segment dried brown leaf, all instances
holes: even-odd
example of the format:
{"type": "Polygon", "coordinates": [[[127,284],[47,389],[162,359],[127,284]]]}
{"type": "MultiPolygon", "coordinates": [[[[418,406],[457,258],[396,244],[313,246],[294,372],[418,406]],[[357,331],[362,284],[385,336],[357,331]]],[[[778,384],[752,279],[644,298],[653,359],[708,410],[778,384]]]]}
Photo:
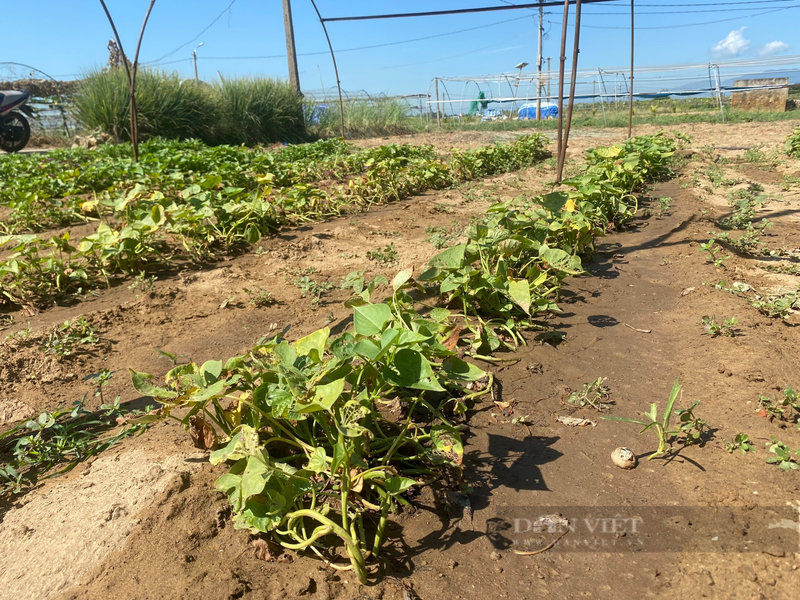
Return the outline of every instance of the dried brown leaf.
{"type": "Polygon", "coordinates": [[[214,450],[217,446],[217,436],[212,426],[200,416],[194,416],[190,418],[190,436],[195,447],[205,450],[214,450]]]}
{"type": "Polygon", "coordinates": [[[458,344],[459,338],[460,338],[461,328],[457,326],[455,326],[446,339],[441,344],[451,351],[454,351],[458,344]]]}

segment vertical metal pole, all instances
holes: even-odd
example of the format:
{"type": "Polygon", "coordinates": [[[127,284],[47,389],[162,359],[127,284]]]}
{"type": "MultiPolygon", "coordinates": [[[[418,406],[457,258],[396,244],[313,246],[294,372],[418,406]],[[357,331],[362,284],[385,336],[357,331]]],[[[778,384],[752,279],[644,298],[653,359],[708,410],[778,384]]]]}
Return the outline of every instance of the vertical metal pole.
{"type": "Polygon", "coordinates": [[[565,0],[562,24],[561,50],[559,68],[558,111],[558,129],[557,152],[557,172],[556,183],[560,183],[563,165],[562,164],[563,129],[563,102],[564,82],[566,55],[566,42],[569,11],[569,0],[565,0]]]}
{"type": "Polygon", "coordinates": [[[312,5],[314,8],[323,29],[329,48],[332,59],[336,79],[339,102],[341,137],[345,138],[345,127],[343,101],[342,96],[341,83],[339,78],[338,69],[333,48],[324,20],[323,20],[315,2],[315,0],[311,0],[312,5]]]}
{"type": "Polygon", "coordinates": [[[715,69],[714,73],[715,77],[715,84],[717,97],[721,115],[722,122],[725,123],[724,111],[721,93],[721,81],[719,71],[719,65],[712,65],[715,69]]]}
{"type": "Polygon", "coordinates": [[[709,91],[710,93],[714,86],[712,82],[712,63],[708,63],[708,73],[709,87],[709,91]]]}
{"type": "Polygon", "coordinates": [[[581,0],[576,0],[575,9],[575,25],[573,55],[570,85],[568,111],[562,146],[562,155],[560,159],[560,167],[557,176],[557,181],[561,182],[565,160],[574,106],[574,101],[577,79],[577,70],[579,51],[580,25],[581,23],[581,0]]]}
{"type": "Polygon", "coordinates": [[[138,68],[139,64],[138,60],[143,38],[148,21],[156,0],[151,0],[141,28],[137,44],[132,67],[131,94],[130,100],[131,106],[131,114],[133,129],[132,135],[133,137],[132,141],[134,153],[134,161],[138,163],[138,158],[139,154],[138,149],[139,140],[138,119],[138,111],[135,99],[135,91],[138,68]]]}
{"type": "Polygon", "coordinates": [[[602,75],[602,72],[600,68],[598,68],[598,75],[600,82],[598,86],[598,94],[601,106],[602,113],[604,122],[604,126],[607,126],[606,114],[604,104],[604,91],[605,87],[602,75]]]}
{"type": "MultiPolygon", "coordinates": [[[[605,113],[604,100],[603,95],[602,86],[598,86],[599,90],[599,96],[601,107],[601,111],[603,116],[604,126],[607,126],[606,111],[605,113]]],[[[602,76],[601,74],[601,78],[602,80],[602,76]]]]}
{"type": "Polygon", "coordinates": [[[438,78],[435,78],[435,89],[436,107],[437,129],[440,129],[441,125],[440,107],[439,100],[439,83],[438,78]]]}
{"type": "Polygon", "coordinates": [[[542,77],[543,55],[543,8],[540,4],[539,9],[538,32],[537,74],[537,95],[536,118],[537,122],[541,120],[541,93],[543,86],[542,77]]]}
{"type": "Polygon", "coordinates": [[[143,25],[140,34],[134,62],[132,70],[126,54],[123,48],[122,43],[113,20],[108,10],[104,0],[99,0],[110,24],[119,48],[122,58],[129,84],[129,96],[130,130],[134,162],[138,162],[138,123],[135,96],[136,69],[138,61],[138,54],[145,28],[155,1],[156,0],[152,0],[145,17],[143,25]]]}
{"type": "Polygon", "coordinates": [[[634,0],[631,0],[631,29],[630,66],[629,106],[628,133],[628,138],[632,137],[633,96],[634,80],[634,4],[634,0]]]}
{"type": "Polygon", "coordinates": [[[197,58],[196,49],[192,52],[194,70],[195,82],[199,81],[198,71],[197,66],[197,58]]]}
{"type": "Polygon", "coordinates": [[[297,94],[300,95],[300,86],[295,43],[291,7],[291,0],[282,0],[283,6],[283,13],[288,65],[288,71],[290,84],[297,94]]]}

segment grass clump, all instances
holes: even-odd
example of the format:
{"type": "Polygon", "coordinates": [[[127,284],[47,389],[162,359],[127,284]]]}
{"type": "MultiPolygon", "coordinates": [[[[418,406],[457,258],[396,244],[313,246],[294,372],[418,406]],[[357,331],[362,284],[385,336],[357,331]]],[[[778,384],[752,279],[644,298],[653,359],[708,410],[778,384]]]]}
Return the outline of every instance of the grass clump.
{"type": "MultiPolygon", "coordinates": [[[[171,139],[181,139],[198,138],[206,141],[211,128],[215,113],[212,96],[201,86],[192,81],[184,82],[177,75],[154,70],[142,69],[138,73],[136,98],[139,132],[143,139],[159,136],[171,139]]],[[[84,76],[78,92],[74,97],[75,117],[82,126],[90,130],[99,129],[110,134],[118,140],[130,141],[130,119],[128,82],[124,70],[118,68],[91,72],[84,76]]]]}
{"type": "MultiPolygon", "coordinates": [[[[372,99],[346,99],[343,103],[346,136],[350,138],[360,138],[406,134],[415,131],[414,120],[409,114],[409,108],[406,102],[398,99],[381,97],[372,99]]],[[[318,137],[341,137],[341,120],[337,101],[320,100],[307,98],[305,104],[306,126],[311,133],[318,137]]]]}
{"type": "MultiPolygon", "coordinates": [[[[277,142],[292,143],[306,140],[301,99],[286,82],[268,78],[240,78],[217,84],[206,84],[182,79],[176,74],[155,70],[141,69],[137,78],[136,98],[140,136],[145,139],[157,136],[169,139],[199,139],[208,144],[254,145],[277,142]]],[[[91,72],[85,75],[74,99],[76,118],[84,128],[104,130],[119,140],[130,141],[130,131],[127,78],[123,70],[117,68],[91,72]]]]}
{"type": "Polygon", "coordinates": [[[254,146],[260,143],[275,142],[295,143],[305,141],[306,137],[304,126],[302,100],[288,84],[279,80],[268,78],[249,77],[230,80],[226,80],[221,84],[211,87],[211,96],[217,99],[220,117],[211,143],[254,146]]]}

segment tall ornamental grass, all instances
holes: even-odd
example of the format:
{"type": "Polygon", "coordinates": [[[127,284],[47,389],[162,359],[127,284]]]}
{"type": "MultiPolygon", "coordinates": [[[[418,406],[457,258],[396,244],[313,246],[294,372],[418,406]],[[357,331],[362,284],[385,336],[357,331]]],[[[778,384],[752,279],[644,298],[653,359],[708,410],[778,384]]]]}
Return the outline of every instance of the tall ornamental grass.
{"type": "MultiPolygon", "coordinates": [[[[196,83],[162,71],[142,69],[137,78],[136,100],[140,136],[144,139],[157,136],[172,139],[199,139],[208,144],[253,144],[278,142],[300,142],[306,139],[301,100],[287,83],[269,78],[241,78],[218,84],[196,83]]],[[[102,129],[121,140],[130,141],[128,83],[124,70],[117,68],[91,72],[85,75],[74,100],[76,119],[85,129],[102,129]]]]}
{"type": "MultiPolygon", "coordinates": [[[[205,134],[213,128],[214,112],[212,99],[205,87],[192,82],[184,82],[175,74],[169,74],[158,71],[142,70],[138,73],[136,96],[139,132],[142,138],[159,136],[172,139],[205,138],[205,134]]],[[[115,68],[86,74],[73,101],[78,123],[89,129],[101,129],[121,140],[130,141],[129,97],[127,77],[123,69],[115,68]]]]}
{"type": "Polygon", "coordinates": [[[305,141],[305,133],[302,100],[287,83],[271,78],[239,78],[225,81],[218,85],[210,86],[211,95],[217,100],[219,118],[214,143],[253,145],[268,142],[280,142],[295,143],[305,141]]]}
{"type": "MultiPolygon", "coordinates": [[[[409,106],[403,100],[394,98],[375,98],[373,99],[345,99],[344,105],[345,135],[349,138],[359,138],[406,134],[414,131],[413,118],[409,116],[409,106]]],[[[306,128],[317,137],[336,137],[341,136],[340,114],[337,100],[317,100],[306,96],[305,102],[306,128]]]]}

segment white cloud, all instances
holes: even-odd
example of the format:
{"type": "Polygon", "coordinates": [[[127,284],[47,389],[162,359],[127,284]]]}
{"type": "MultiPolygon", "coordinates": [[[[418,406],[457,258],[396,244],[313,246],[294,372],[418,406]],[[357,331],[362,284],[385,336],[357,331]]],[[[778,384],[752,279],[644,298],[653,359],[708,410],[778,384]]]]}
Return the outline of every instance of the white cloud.
{"type": "Polygon", "coordinates": [[[741,27],[740,29],[731,31],[727,36],[712,47],[711,54],[716,58],[732,58],[743,55],[751,46],[751,42],[743,37],[743,33],[746,27],[741,27]]]}
{"type": "Polygon", "coordinates": [[[777,41],[772,41],[766,44],[757,51],[760,56],[769,56],[783,53],[789,50],[790,46],[785,42],[775,40],[777,41]]]}

